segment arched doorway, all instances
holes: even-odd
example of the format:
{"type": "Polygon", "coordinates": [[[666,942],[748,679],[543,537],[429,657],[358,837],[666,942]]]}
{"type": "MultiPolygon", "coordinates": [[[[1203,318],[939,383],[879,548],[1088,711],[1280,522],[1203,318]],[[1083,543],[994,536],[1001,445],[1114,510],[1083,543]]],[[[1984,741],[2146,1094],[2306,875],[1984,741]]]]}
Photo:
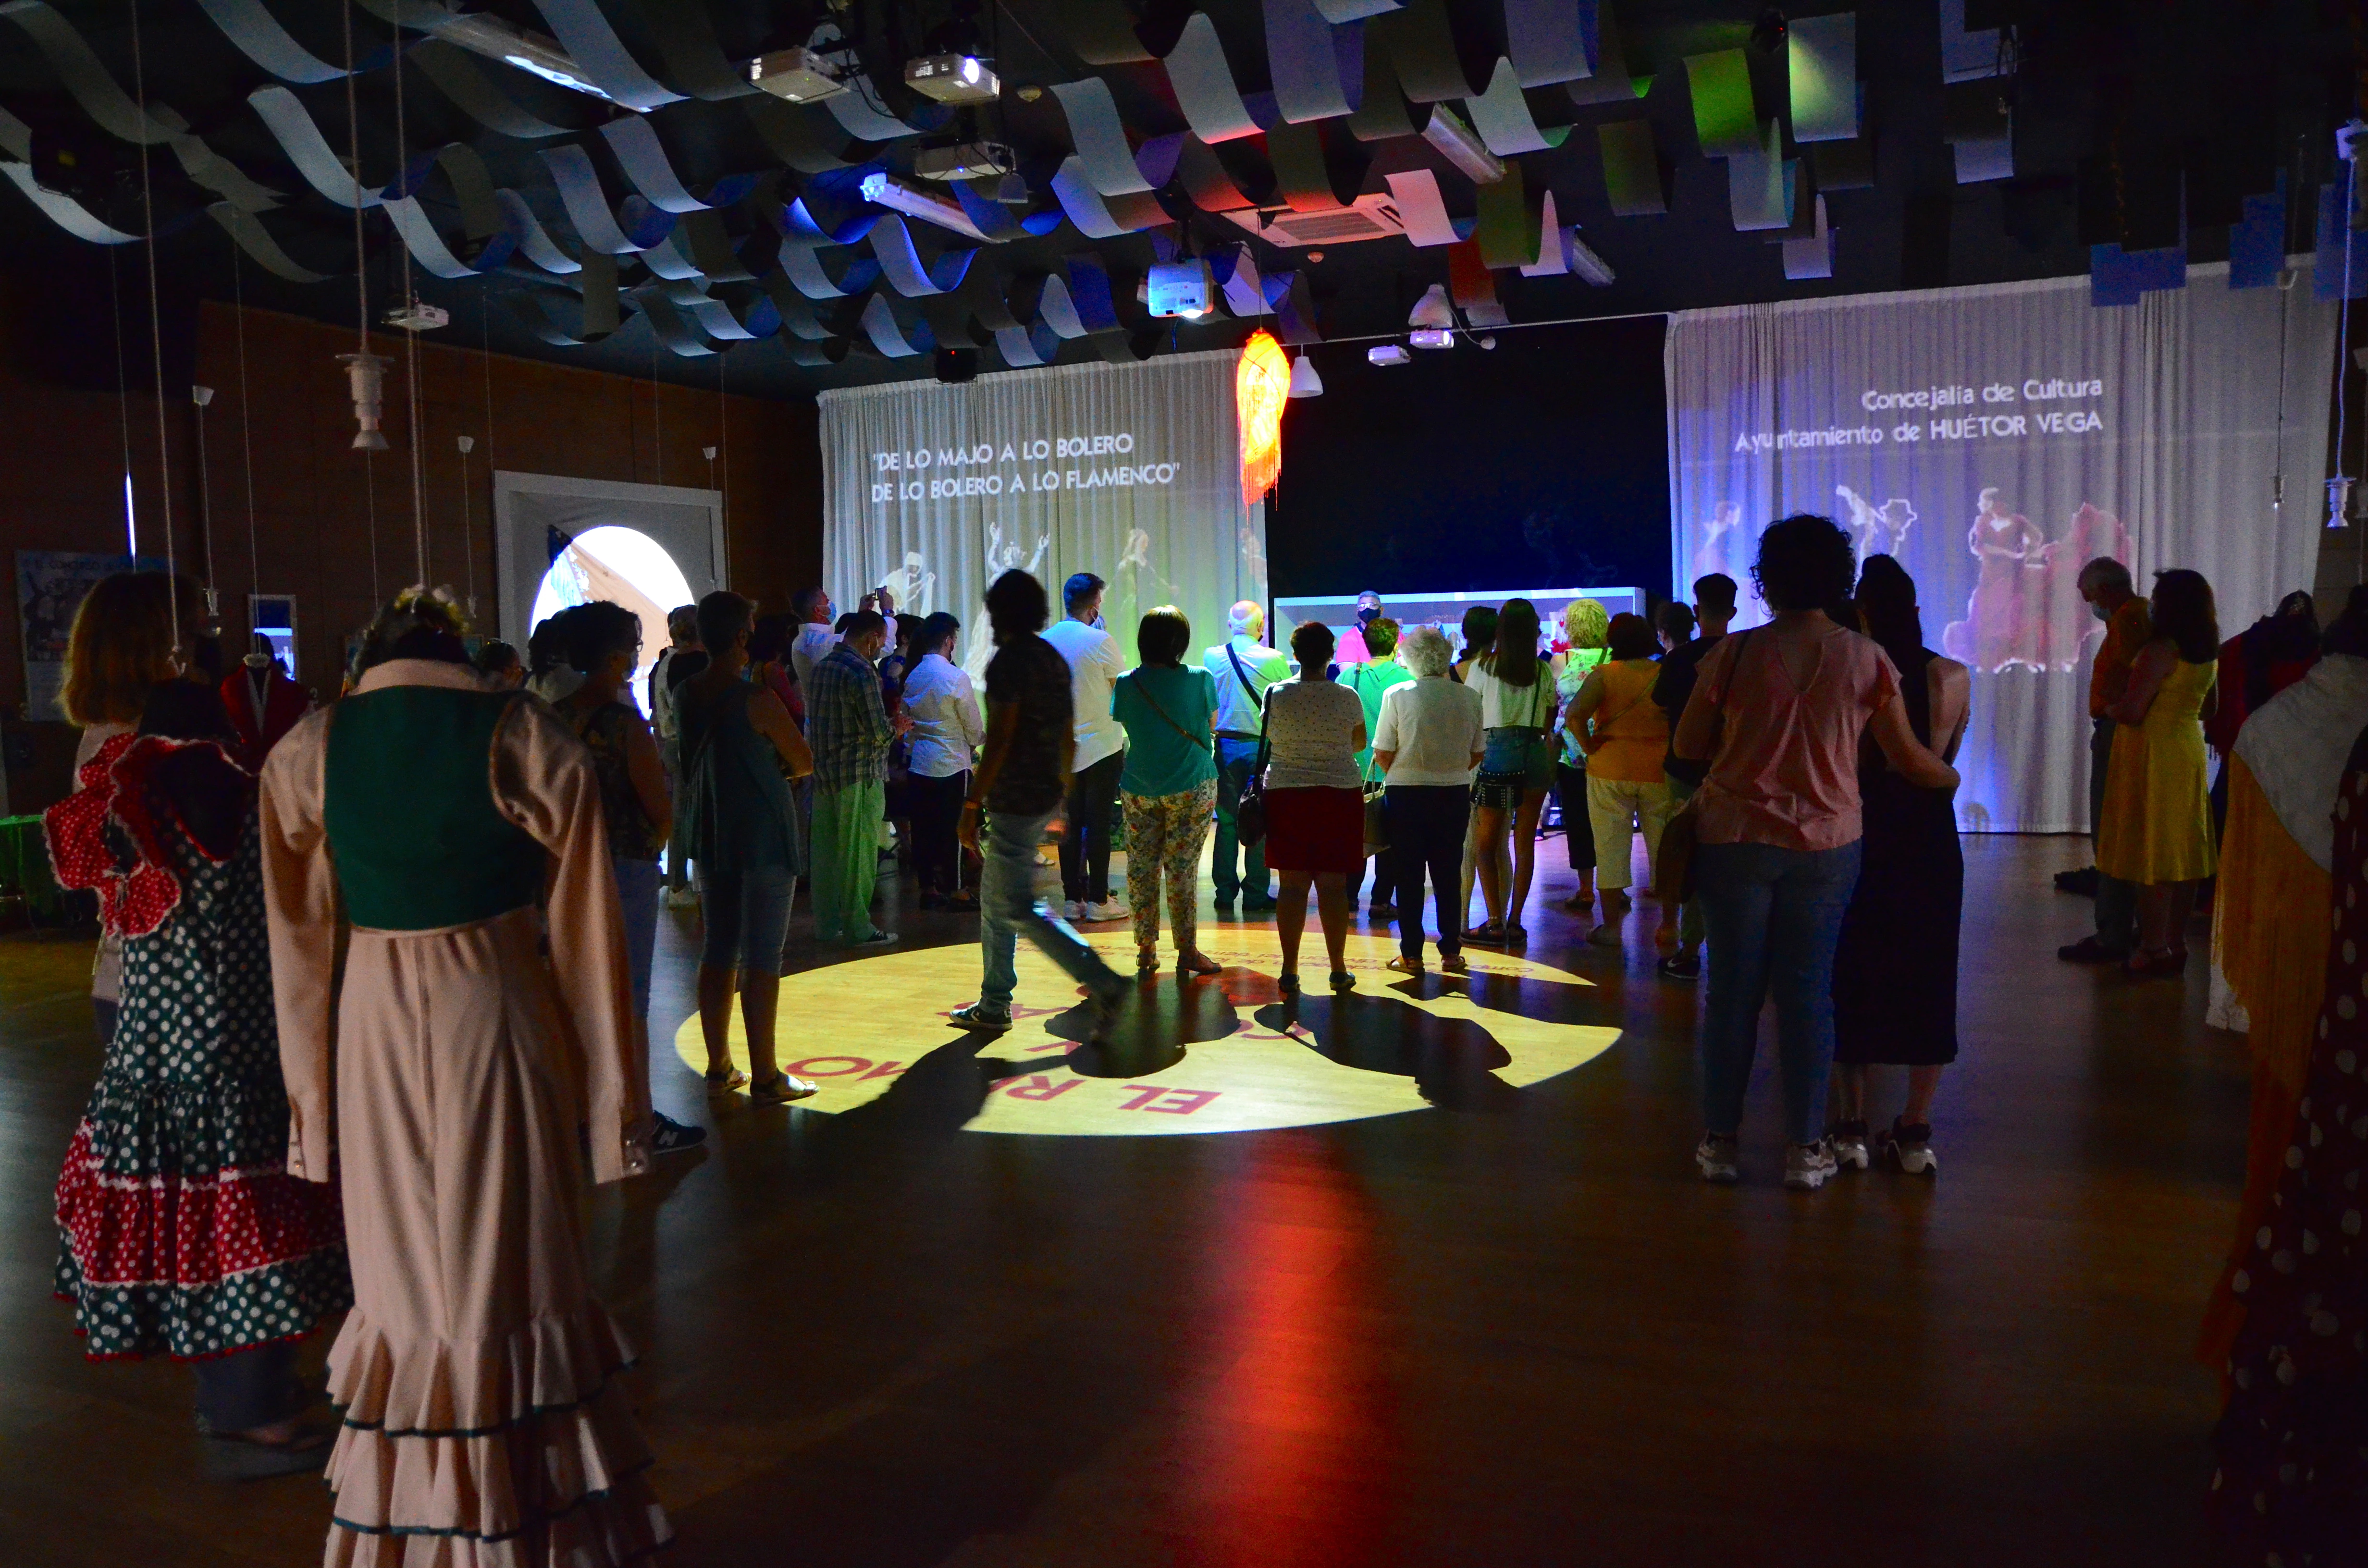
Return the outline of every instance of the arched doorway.
{"type": "Polygon", "coordinates": [[[641,619],[643,633],[641,657],[631,682],[632,700],[646,712],[644,678],[659,653],[669,644],[665,617],[673,607],[693,601],[693,593],[682,571],[664,547],[645,533],[622,526],[604,524],[577,534],[552,562],[538,586],[529,621],[532,626],[574,605],[602,599],[620,604],[641,619]]]}

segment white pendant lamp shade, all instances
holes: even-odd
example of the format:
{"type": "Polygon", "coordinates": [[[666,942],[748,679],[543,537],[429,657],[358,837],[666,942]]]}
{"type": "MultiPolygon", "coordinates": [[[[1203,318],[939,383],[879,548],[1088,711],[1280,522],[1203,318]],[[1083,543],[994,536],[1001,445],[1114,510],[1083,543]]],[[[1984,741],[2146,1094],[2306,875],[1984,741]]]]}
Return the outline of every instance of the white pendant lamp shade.
{"type": "Polygon", "coordinates": [[[1319,397],[1324,392],[1324,384],[1311,358],[1304,353],[1294,359],[1290,379],[1288,395],[1292,398],[1319,397]]]}

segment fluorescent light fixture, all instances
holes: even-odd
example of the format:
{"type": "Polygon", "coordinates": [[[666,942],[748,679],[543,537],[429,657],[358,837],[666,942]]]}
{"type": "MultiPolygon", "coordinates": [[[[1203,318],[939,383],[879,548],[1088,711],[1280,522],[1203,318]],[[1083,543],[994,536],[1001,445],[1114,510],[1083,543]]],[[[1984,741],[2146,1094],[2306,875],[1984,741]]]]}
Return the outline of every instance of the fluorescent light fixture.
{"type": "Polygon", "coordinates": [[[957,200],[933,191],[922,189],[885,173],[876,173],[864,177],[860,188],[862,199],[985,243],[987,237],[974,226],[957,200]]]}
{"type": "Polygon", "coordinates": [[[1303,353],[1294,359],[1290,379],[1288,396],[1295,399],[1323,395],[1325,388],[1320,377],[1308,356],[1303,353]]]}
{"type": "Polygon", "coordinates": [[[1444,104],[1434,105],[1430,119],[1422,131],[1423,139],[1476,183],[1492,184],[1503,178],[1506,166],[1470,126],[1444,104]]]}
{"type": "Polygon", "coordinates": [[[827,62],[806,48],[798,47],[768,53],[747,62],[748,80],[763,91],[793,103],[813,102],[834,97],[848,90],[827,62]]]}
{"type": "Polygon", "coordinates": [[[976,57],[958,54],[943,54],[916,58],[906,64],[904,80],[908,87],[943,103],[972,104],[993,101],[1000,96],[1000,83],[996,74],[976,57]]]}
{"type": "Polygon", "coordinates": [[[1432,283],[1410,312],[1407,321],[1409,326],[1416,328],[1444,329],[1452,327],[1454,324],[1452,309],[1444,284],[1432,283]]]}
{"type": "Polygon", "coordinates": [[[1452,330],[1440,328],[1417,328],[1408,334],[1409,343],[1415,347],[1433,350],[1452,348],[1454,345],[1454,335],[1452,330]]]}
{"type": "Polygon", "coordinates": [[[1611,266],[1573,233],[1567,233],[1566,240],[1571,270],[1593,286],[1608,286],[1615,281],[1615,274],[1611,266]]]}
{"type": "Polygon", "coordinates": [[[138,562],[137,528],[131,472],[127,469],[124,475],[123,493],[128,551],[136,568],[138,562]]]}
{"type": "Polygon", "coordinates": [[[1403,346],[1394,343],[1389,343],[1377,346],[1368,350],[1367,358],[1371,364],[1383,367],[1409,364],[1411,357],[1403,346]]]}
{"type": "Polygon", "coordinates": [[[565,71],[521,54],[510,53],[500,56],[505,62],[559,85],[606,99],[609,96],[591,84],[565,71]]]}

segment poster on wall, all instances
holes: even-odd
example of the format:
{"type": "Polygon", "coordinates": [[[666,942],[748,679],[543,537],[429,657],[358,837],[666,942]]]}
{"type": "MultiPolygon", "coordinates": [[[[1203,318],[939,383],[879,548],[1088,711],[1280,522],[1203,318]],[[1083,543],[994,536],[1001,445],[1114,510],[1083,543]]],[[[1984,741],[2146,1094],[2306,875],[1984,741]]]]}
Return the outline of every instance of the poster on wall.
{"type": "Polygon", "coordinates": [[[63,682],[68,642],[74,614],[92,587],[107,575],[134,570],[165,571],[166,563],[163,557],[141,557],[136,564],[131,555],[21,550],[16,552],[20,622],[26,684],[25,717],[38,722],[66,722],[59,700],[63,682]]]}
{"type": "Polygon", "coordinates": [[[819,396],[825,478],[825,583],[842,612],[869,592],[886,586],[905,613],[951,612],[964,624],[958,661],[975,674],[993,653],[981,603],[986,585],[1006,569],[1025,569],[1044,582],[1058,616],[1061,583],[1085,571],[1107,581],[1103,619],[1132,661],[1140,614],[1170,603],[1185,610],[1200,645],[1223,642],[1225,612],[1235,601],[1267,599],[1265,506],[1242,503],[1232,352],[1163,356],[1138,366],[1087,365],[1002,373],[958,387],[928,382],[826,391],[819,396]]]}
{"type": "Polygon", "coordinates": [[[1959,823],[1968,830],[2064,832],[2088,827],[2088,672],[2103,629],[2078,591],[2081,566],[2101,557],[2127,564],[2142,595],[2157,570],[2192,567],[2214,583],[2224,635],[2232,635],[2316,576],[2316,454],[2324,452],[2328,401],[2322,367],[2332,351],[2333,311],[2303,290],[2229,290],[2224,267],[2193,267],[2187,289],[2146,294],[2136,307],[2094,307],[2086,278],[1679,312],[1666,346],[1676,589],[1715,571],[1739,584],[1742,628],[1765,619],[1749,575],[1761,529],[1798,511],[1829,516],[1850,534],[1856,557],[1894,555],[1917,581],[1925,646],[1974,670],[1974,710],[1960,761],[1959,823]]]}

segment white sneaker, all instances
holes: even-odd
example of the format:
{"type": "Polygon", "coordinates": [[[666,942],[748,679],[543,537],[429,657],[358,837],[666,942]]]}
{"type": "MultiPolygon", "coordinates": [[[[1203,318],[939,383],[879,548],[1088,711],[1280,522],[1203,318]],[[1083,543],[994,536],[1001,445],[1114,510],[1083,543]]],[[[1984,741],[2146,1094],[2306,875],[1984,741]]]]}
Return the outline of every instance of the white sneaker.
{"type": "Polygon", "coordinates": [[[1703,1181],[1719,1184],[1733,1184],[1739,1180],[1738,1151],[1736,1139],[1705,1132],[1697,1146],[1695,1158],[1703,1181]]]}
{"type": "Polygon", "coordinates": [[[1074,924],[1086,918],[1085,912],[1087,906],[1082,903],[1075,901],[1064,901],[1060,907],[1062,918],[1074,924]]]}
{"type": "Polygon", "coordinates": [[[1132,913],[1130,905],[1114,899],[1083,904],[1083,918],[1087,922],[1112,922],[1130,918],[1132,913]]]}
{"type": "Polygon", "coordinates": [[[1838,1167],[1835,1156],[1825,1140],[1821,1138],[1814,1142],[1791,1144],[1787,1148],[1783,1184],[1786,1187],[1803,1190],[1816,1190],[1836,1174],[1838,1167]]]}
{"type": "Polygon", "coordinates": [[[1896,1119],[1881,1140],[1882,1151],[1906,1174],[1937,1176],[1937,1155],[1930,1145],[1930,1128],[1924,1124],[1907,1125],[1896,1119]]]}
{"type": "Polygon", "coordinates": [[[1839,1172],[1847,1169],[1868,1170],[1871,1165],[1870,1150],[1863,1121],[1830,1124],[1826,1137],[1839,1172]]]}

